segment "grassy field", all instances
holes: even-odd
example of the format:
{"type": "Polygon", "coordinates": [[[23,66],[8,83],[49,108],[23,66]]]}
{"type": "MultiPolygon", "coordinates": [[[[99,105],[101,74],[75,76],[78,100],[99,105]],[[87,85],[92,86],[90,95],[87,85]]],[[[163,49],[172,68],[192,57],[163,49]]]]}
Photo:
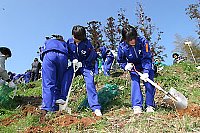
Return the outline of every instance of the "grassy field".
{"type": "MultiPolygon", "coordinates": [[[[163,103],[162,99],[165,95],[157,90],[155,98],[157,107],[155,113],[149,114],[144,112],[142,115],[138,116],[134,115],[131,108],[130,95],[130,78],[128,74],[119,70],[115,72],[112,72],[110,77],[106,77],[101,74],[95,77],[96,88],[101,92],[101,88],[106,84],[118,85],[117,89],[111,91],[112,95],[108,95],[109,92],[105,93],[103,92],[98,94],[103,95],[100,100],[102,105],[103,118],[94,117],[90,109],[87,108],[77,109],[86,97],[85,85],[82,77],[76,77],[74,83],[69,103],[70,103],[69,107],[72,108],[72,114],[70,115],[65,112],[57,112],[48,116],[44,122],[40,123],[40,111],[38,107],[41,103],[41,80],[27,85],[18,85],[17,96],[13,99],[8,98],[5,102],[7,104],[1,104],[0,113],[0,132],[5,133],[26,132],[24,133],[35,132],[107,132],[121,132],[125,133],[134,132],[144,133],[177,132],[183,133],[184,132],[200,132],[200,70],[197,70],[193,64],[183,63],[164,68],[155,79],[157,83],[167,90],[173,87],[182,93],[188,98],[189,104],[188,108],[185,110],[178,111],[163,103]]],[[[9,95],[13,95],[12,91],[9,95]]]]}

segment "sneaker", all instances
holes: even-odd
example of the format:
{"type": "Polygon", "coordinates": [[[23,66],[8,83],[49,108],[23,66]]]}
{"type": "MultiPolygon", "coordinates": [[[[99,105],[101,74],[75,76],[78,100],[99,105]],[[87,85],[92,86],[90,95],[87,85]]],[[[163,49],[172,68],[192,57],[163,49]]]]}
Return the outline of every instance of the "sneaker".
{"type": "Polygon", "coordinates": [[[96,116],[102,116],[102,114],[100,110],[98,109],[97,108],[94,112],[96,116]]]}
{"type": "Polygon", "coordinates": [[[148,106],[146,109],[146,112],[149,113],[153,113],[154,112],[154,108],[152,106],[148,106]]]}
{"type": "Polygon", "coordinates": [[[134,114],[141,114],[142,112],[142,108],[139,106],[134,106],[133,108],[134,114]]]}
{"type": "Polygon", "coordinates": [[[62,105],[66,103],[67,102],[62,99],[58,99],[57,101],[56,99],[56,104],[62,104],[62,105]]]}

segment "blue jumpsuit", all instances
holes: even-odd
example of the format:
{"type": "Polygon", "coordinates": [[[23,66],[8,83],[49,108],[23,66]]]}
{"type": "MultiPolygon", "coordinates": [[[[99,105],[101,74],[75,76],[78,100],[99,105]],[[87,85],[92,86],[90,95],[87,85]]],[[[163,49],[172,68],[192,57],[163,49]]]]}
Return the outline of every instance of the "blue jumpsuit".
{"type": "MultiPolygon", "coordinates": [[[[93,111],[96,109],[101,109],[101,107],[99,103],[98,102],[98,97],[96,89],[94,82],[94,72],[93,74],[94,69],[95,61],[97,57],[97,54],[94,49],[92,45],[88,39],[87,41],[87,39],[81,42],[77,45],[75,44],[74,39],[70,38],[67,42],[69,55],[68,56],[72,62],[74,58],[75,59],[79,59],[77,60],[82,63],[82,67],[77,70],[76,75],[83,75],[84,79],[86,83],[86,89],[88,98],[88,102],[90,106],[90,107],[93,111]]],[[[69,88],[72,83],[73,73],[74,73],[73,66],[70,66],[67,71],[66,77],[67,79],[67,83],[65,87],[65,89],[62,93],[62,97],[60,97],[64,100],[66,100],[66,95],[68,94],[69,88]]]]}
{"type": "Polygon", "coordinates": [[[25,83],[29,83],[31,78],[31,72],[25,72],[25,74],[23,76],[25,83]]]}
{"type": "Polygon", "coordinates": [[[104,46],[102,47],[100,47],[101,54],[103,59],[102,66],[103,64],[104,74],[106,76],[110,76],[110,71],[112,64],[114,60],[114,56],[112,52],[104,46]]]}
{"type": "Polygon", "coordinates": [[[13,77],[13,81],[16,81],[24,75],[22,74],[18,74],[13,77]]]}
{"type": "Polygon", "coordinates": [[[45,44],[44,49],[43,49],[41,58],[43,62],[42,67],[42,105],[41,109],[43,110],[50,111],[56,111],[58,110],[58,106],[55,103],[56,100],[60,99],[61,95],[62,88],[65,87],[66,79],[64,78],[67,70],[68,60],[67,55],[68,57],[68,51],[67,47],[66,42],[57,40],[55,39],[50,39],[45,42],[45,44]]]}
{"type": "MultiPolygon", "coordinates": [[[[125,42],[121,42],[119,45],[118,49],[117,60],[122,69],[125,69],[126,64],[129,63],[133,63],[135,66],[137,71],[150,74],[149,75],[149,77],[152,81],[154,78],[154,71],[152,68],[152,57],[149,46],[148,42],[145,38],[139,37],[137,37],[135,46],[131,46],[125,42]]],[[[131,95],[132,107],[137,106],[143,107],[143,98],[142,93],[140,87],[140,78],[138,74],[134,70],[130,72],[131,80],[131,95]]],[[[155,91],[155,87],[153,87],[150,83],[146,82],[144,83],[145,87],[146,99],[145,107],[150,106],[154,107],[155,105],[154,99],[155,91]]]]}
{"type": "Polygon", "coordinates": [[[99,63],[97,58],[95,62],[94,74],[97,75],[99,74],[99,67],[98,69],[99,63]]]}

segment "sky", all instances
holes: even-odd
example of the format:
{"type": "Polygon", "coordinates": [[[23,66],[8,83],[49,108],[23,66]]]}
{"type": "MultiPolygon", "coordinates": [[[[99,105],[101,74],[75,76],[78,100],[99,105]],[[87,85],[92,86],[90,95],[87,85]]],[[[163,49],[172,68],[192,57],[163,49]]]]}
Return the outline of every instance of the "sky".
{"type": "Polygon", "coordinates": [[[106,19],[111,16],[117,18],[117,12],[122,8],[126,10],[126,15],[129,20],[131,24],[136,24],[136,18],[135,14],[137,2],[143,2],[144,10],[147,15],[152,18],[152,22],[162,31],[164,32],[160,44],[164,45],[166,49],[165,52],[169,56],[165,60],[167,65],[172,65],[172,60],[171,55],[174,48],[175,34],[178,34],[184,37],[191,36],[197,38],[195,30],[196,29],[195,22],[189,19],[189,18],[185,13],[185,9],[189,4],[193,3],[197,0],[82,0],[13,0],[0,0],[0,46],[6,46],[12,50],[12,57],[6,61],[6,69],[13,72],[18,73],[24,73],[27,69],[31,69],[31,64],[36,56],[38,57],[37,51],[40,46],[43,46],[45,40],[45,36],[53,34],[59,34],[63,35],[65,39],[71,38],[71,30],[74,25],[81,25],[86,26],[87,22],[94,20],[99,20],[104,26],[106,23],[106,19]]]}

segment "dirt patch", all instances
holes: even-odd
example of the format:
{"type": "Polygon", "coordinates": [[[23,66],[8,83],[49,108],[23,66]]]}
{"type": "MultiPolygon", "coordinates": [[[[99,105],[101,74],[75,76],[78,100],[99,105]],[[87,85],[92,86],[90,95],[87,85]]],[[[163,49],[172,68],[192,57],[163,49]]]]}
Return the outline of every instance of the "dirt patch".
{"type": "Polygon", "coordinates": [[[189,105],[186,109],[182,110],[177,110],[178,115],[181,117],[185,115],[186,115],[194,117],[200,117],[200,106],[195,104],[191,104],[193,105],[189,105]]]}
{"type": "Polygon", "coordinates": [[[170,114],[157,115],[156,118],[164,119],[169,120],[174,119],[172,118],[177,118],[177,115],[175,114],[168,113],[170,114]]]}
{"type": "Polygon", "coordinates": [[[23,107],[22,110],[22,114],[23,116],[27,116],[28,114],[33,115],[38,115],[39,113],[38,107],[37,109],[35,106],[29,105],[27,105],[23,107]]]}
{"type": "Polygon", "coordinates": [[[0,121],[0,125],[5,126],[7,126],[13,123],[19,121],[17,120],[23,117],[20,115],[15,115],[17,114],[13,115],[0,121]]]}
{"type": "Polygon", "coordinates": [[[50,121],[49,122],[48,124],[55,124],[57,126],[67,127],[71,125],[81,124],[85,125],[83,126],[86,127],[92,124],[96,123],[96,119],[87,117],[82,117],[84,118],[78,119],[76,116],[64,115],[62,116],[61,116],[50,121]]]}
{"type": "Polygon", "coordinates": [[[84,125],[84,127],[86,127],[95,123],[96,123],[96,120],[88,117],[83,117],[85,118],[81,118],[80,123],[84,125]]]}
{"type": "Polygon", "coordinates": [[[77,117],[75,117],[68,115],[63,115],[65,116],[61,116],[50,121],[49,124],[52,124],[50,123],[57,125],[57,126],[61,126],[64,127],[69,126],[73,124],[77,124],[79,121],[77,117]]]}
{"type": "Polygon", "coordinates": [[[38,132],[47,133],[53,133],[54,131],[54,127],[52,126],[38,127],[40,126],[33,126],[28,128],[23,132],[26,133],[40,133],[38,132]]]}
{"type": "Polygon", "coordinates": [[[12,115],[11,116],[0,121],[0,125],[7,126],[11,124],[19,121],[19,119],[21,119],[27,116],[28,114],[33,115],[38,115],[39,114],[39,110],[35,107],[31,105],[27,105],[23,107],[22,106],[21,112],[23,113],[12,115]]]}

